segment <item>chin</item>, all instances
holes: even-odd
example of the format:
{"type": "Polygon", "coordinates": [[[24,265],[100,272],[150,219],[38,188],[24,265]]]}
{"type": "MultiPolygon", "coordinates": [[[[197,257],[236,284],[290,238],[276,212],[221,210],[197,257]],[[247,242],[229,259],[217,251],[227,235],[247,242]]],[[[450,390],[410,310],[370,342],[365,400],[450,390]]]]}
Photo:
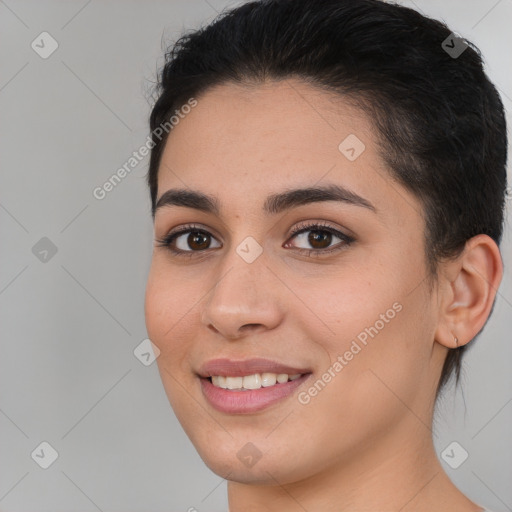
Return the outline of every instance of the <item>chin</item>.
{"type": "Polygon", "coordinates": [[[260,485],[266,485],[287,484],[299,481],[311,475],[315,465],[319,465],[318,450],[308,458],[303,445],[300,461],[298,460],[296,448],[286,445],[282,438],[276,438],[272,443],[260,435],[254,442],[250,441],[250,436],[230,437],[228,441],[225,436],[221,436],[223,443],[210,435],[205,438],[195,439],[193,433],[187,432],[199,455],[207,467],[216,474],[228,480],[245,484],[260,485]]]}

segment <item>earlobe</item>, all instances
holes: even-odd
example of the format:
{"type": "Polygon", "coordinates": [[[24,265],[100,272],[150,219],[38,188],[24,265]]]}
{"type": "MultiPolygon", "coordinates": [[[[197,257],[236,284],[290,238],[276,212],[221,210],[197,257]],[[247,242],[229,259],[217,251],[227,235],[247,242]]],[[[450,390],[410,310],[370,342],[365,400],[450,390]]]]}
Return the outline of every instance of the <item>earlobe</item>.
{"type": "Polygon", "coordinates": [[[478,334],[485,324],[490,314],[503,273],[503,266],[500,252],[496,243],[488,235],[477,235],[466,242],[465,248],[462,254],[454,260],[444,263],[445,270],[443,279],[448,280],[441,289],[444,296],[440,302],[439,320],[435,340],[448,348],[456,348],[467,344],[478,334]]]}

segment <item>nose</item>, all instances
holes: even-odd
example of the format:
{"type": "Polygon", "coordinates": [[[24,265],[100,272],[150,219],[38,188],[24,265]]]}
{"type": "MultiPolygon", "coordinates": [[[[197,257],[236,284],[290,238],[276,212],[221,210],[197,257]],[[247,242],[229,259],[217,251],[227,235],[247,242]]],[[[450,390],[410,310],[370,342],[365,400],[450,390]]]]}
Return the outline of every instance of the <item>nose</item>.
{"type": "Polygon", "coordinates": [[[234,250],[232,255],[224,262],[218,275],[216,283],[201,305],[201,321],[209,329],[229,340],[236,340],[248,335],[273,329],[279,325],[283,318],[282,299],[283,287],[266,266],[262,256],[251,263],[244,261],[234,250]]]}

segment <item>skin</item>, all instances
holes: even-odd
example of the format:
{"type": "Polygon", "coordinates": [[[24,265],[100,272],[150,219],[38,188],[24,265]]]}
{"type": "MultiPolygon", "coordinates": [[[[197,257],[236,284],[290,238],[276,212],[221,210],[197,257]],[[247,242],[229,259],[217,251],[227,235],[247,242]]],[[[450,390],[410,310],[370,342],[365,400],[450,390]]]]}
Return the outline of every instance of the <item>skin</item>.
{"type": "MultiPolygon", "coordinates": [[[[473,512],[481,511],[452,484],[435,454],[431,429],[435,392],[448,348],[467,343],[481,330],[488,316],[503,272],[498,246],[484,234],[471,239],[461,257],[439,264],[437,281],[430,285],[425,256],[423,211],[419,200],[391,177],[378,151],[376,132],[367,118],[343,99],[294,79],[247,86],[223,83],[197,98],[199,104],[175,126],[168,139],[159,171],[158,198],[169,188],[188,188],[217,196],[221,206],[220,216],[181,206],[166,206],[156,212],[154,227],[156,240],[175,228],[192,222],[212,234],[207,249],[182,258],[155,244],[145,297],[146,325],[150,339],[161,351],[157,361],[164,388],[179,421],[209,469],[227,479],[230,511],[422,511],[443,510],[473,512]],[[202,363],[218,357],[237,359],[264,357],[291,365],[312,368],[313,375],[291,396],[255,414],[224,414],[211,407],[202,394],[197,371],[202,363]],[[370,202],[376,210],[339,202],[319,202],[298,206],[274,216],[262,213],[266,196],[289,189],[330,183],[345,186],[370,202]],[[297,394],[307,389],[344,353],[359,333],[372,325],[396,302],[403,308],[307,405],[299,403],[297,394]],[[291,231],[302,221],[318,220],[355,238],[354,242],[330,253],[311,257],[299,250],[319,248],[307,242],[308,233],[290,238],[291,231]],[[355,161],[349,161],[337,147],[351,133],[365,143],[365,149],[355,161]],[[252,236],[264,250],[254,262],[248,264],[235,250],[247,236],[252,236]],[[237,452],[250,441],[263,455],[256,464],[249,468],[237,458],[237,452]]],[[[193,252],[184,234],[178,247],[193,252]]],[[[334,236],[328,248],[341,243],[334,236]]]]}

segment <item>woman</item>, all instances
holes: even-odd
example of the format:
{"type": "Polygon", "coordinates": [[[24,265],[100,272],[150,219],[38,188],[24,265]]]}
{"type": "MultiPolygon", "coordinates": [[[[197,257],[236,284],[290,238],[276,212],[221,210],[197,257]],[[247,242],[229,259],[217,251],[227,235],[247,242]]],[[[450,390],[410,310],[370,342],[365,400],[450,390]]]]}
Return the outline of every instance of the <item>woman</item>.
{"type": "Polygon", "coordinates": [[[458,379],[461,355],[488,320],[502,275],[500,250],[506,182],[506,129],[501,99],[485,74],[477,49],[439,22],[404,7],[375,0],[273,0],[247,3],[230,11],[205,28],[182,38],[168,54],[160,79],[159,97],[151,113],[152,149],[148,178],[154,219],[155,245],[147,284],[145,310],[148,335],[160,351],[158,365],[167,396],[183,428],[209,468],[228,480],[229,512],[256,510],[478,512],[483,509],[461,493],[444,472],[433,446],[431,425],[436,397],[452,374],[458,379]]]}

